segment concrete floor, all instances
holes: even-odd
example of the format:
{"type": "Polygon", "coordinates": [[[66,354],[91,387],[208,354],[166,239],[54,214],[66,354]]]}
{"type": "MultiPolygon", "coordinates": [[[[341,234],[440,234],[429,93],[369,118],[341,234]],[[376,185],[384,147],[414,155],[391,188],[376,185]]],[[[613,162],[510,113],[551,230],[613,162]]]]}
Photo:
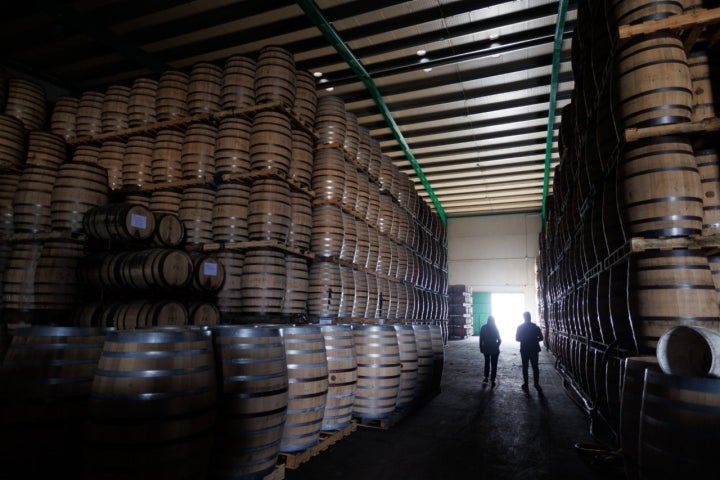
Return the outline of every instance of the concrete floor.
{"type": "Polygon", "coordinates": [[[357,430],[295,469],[286,469],[286,480],[331,479],[356,480],[422,480],[459,479],[548,480],[587,479],[618,480],[625,479],[620,458],[616,455],[592,454],[582,447],[601,445],[591,434],[589,418],[564,388],[562,377],[554,367],[555,359],[551,353],[543,350],[540,355],[540,373],[543,396],[531,387],[528,395],[521,390],[522,379],[520,357],[516,344],[502,344],[496,385],[494,389],[482,384],[483,359],[479,352],[477,336],[461,340],[450,340],[445,350],[441,392],[388,429],[371,428],[359,426],[357,430]]]}

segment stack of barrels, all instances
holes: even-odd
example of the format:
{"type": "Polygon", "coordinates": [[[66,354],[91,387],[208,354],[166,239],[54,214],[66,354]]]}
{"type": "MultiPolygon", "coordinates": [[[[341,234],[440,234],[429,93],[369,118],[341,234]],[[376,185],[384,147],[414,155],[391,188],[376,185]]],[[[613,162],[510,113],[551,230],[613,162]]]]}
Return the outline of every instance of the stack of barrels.
{"type": "Polygon", "coordinates": [[[560,367],[602,422],[617,437],[622,427],[620,404],[626,399],[621,387],[628,384],[627,359],[655,357],[660,337],[677,325],[693,325],[720,331],[718,280],[711,250],[683,248],[657,248],[664,241],[719,234],[717,201],[720,185],[716,135],[710,132],[682,133],[682,125],[714,118],[718,79],[712,68],[713,53],[701,36],[688,52],[678,32],[667,29],[619,39],[619,28],[688,13],[702,6],[700,2],[663,2],[643,0],[614,0],[596,5],[586,2],[578,6],[578,24],[573,34],[572,61],[575,85],[570,103],[563,107],[559,136],[560,164],[555,168],[550,208],[541,234],[538,276],[541,310],[546,323],[548,343],[558,358],[560,367]],[[671,134],[626,139],[627,128],[644,132],[646,127],[662,127],[671,134]],[[628,248],[631,238],[642,247],[628,248]]]}
{"type": "Polygon", "coordinates": [[[9,78],[0,116],[0,207],[2,214],[0,257],[0,270],[2,274],[2,304],[5,320],[12,322],[62,323],[77,299],[79,286],[75,277],[75,269],[79,260],[83,255],[83,241],[77,237],[82,233],[83,212],[110,200],[105,170],[80,155],[69,153],[64,136],[46,130],[48,112],[44,87],[36,82],[22,78],[9,78]]]}
{"type": "Polygon", "coordinates": [[[73,321],[75,325],[110,327],[118,329],[134,329],[154,326],[213,325],[220,323],[220,313],[216,305],[214,295],[224,282],[224,266],[212,254],[201,252],[187,252],[179,247],[184,237],[182,223],[176,215],[162,216],[163,223],[159,225],[153,212],[141,204],[122,202],[91,208],[84,217],[84,230],[87,236],[87,252],[78,265],[77,274],[90,296],[75,308],[73,321]]]}
{"type": "Polygon", "coordinates": [[[182,220],[186,234],[185,245],[199,248],[211,242],[222,245],[218,257],[226,266],[226,279],[216,298],[223,318],[230,322],[287,321],[306,316],[314,320],[369,318],[447,323],[447,271],[446,232],[440,219],[420,197],[408,175],[399,170],[338,96],[318,96],[311,73],[297,70],[292,53],[273,44],[260,49],[257,58],[231,56],[220,66],[205,61],[194,64],[189,74],[168,70],[157,81],[139,79],[129,88],[109,88],[104,92],[86,92],[78,99],[60,98],[53,111],[52,131],[71,139],[77,149],[107,168],[110,187],[126,201],[145,205],[156,214],[177,214],[182,220]],[[160,121],[154,140],[141,133],[119,141],[112,132],[160,121]],[[187,118],[184,132],[170,125],[187,118]],[[240,116],[231,112],[247,107],[254,111],[240,116]],[[100,147],[88,140],[104,134],[100,147]],[[154,92],[154,105],[146,100],[154,92]],[[280,109],[261,106],[282,105],[280,109]]]}
{"type": "Polygon", "coordinates": [[[18,478],[37,478],[60,474],[75,478],[140,479],[260,479],[275,470],[279,455],[304,451],[320,443],[320,433],[343,430],[353,422],[381,420],[437,392],[440,373],[437,352],[442,353],[438,326],[338,324],[328,325],[259,324],[255,325],[151,326],[131,330],[97,327],[30,326],[18,328],[0,370],[0,422],[5,432],[0,453],[6,473],[18,478]]]}
{"type": "Polygon", "coordinates": [[[448,286],[448,303],[449,307],[448,324],[448,336],[452,339],[463,339],[473,335],[473,322],[472,287],[462,284],[457,284],[448,286]]]}

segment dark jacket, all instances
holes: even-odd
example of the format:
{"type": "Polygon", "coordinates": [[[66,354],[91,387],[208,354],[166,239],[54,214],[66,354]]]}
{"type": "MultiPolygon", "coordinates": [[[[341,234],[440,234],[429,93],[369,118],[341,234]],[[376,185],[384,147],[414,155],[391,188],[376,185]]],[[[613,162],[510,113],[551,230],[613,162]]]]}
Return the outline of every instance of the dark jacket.
{"type": "Polygon", "coordinates": [[[516,335],[516,339],[520,344],[520,351],[523,353],[535,353],[540,352],[541,349],[539,343],[543,338],[542,330],[534,323],[527,322],[522,324],[517,328],[516,335]]]}
{"type": "Polygon", "coordinates": [[[501,343],[499,332],[496,325],[487,323],[481,327],[479,334],[479,344],[481,353],[489,355],[499,354],[499,347],[501,343]]]}

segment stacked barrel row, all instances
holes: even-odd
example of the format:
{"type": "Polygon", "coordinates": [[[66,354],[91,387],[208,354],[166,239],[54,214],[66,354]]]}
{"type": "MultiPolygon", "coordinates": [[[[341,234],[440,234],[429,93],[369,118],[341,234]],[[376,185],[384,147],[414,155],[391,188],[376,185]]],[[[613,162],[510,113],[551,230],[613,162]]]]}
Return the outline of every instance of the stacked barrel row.
{"type": "Polygon", "coordinates": [[[311,74],[296,70],[291,53],[271,45],[261,49],[257,60],[237,56],[228,58],[222,68],[201,61],[187,74],[167,72],[157,81],[137,79],[130,88],[113,88],[103,93],[87,92],[78,99],[63,97],[56,104],[51,121],[53,131],[73,141],[75,151],[107,168],[110,188],[128,201],[145,205],[154,212],[179,214],[186,229],[185,245],[200,246],[211,242],[223,244],[270,240],[294,249],[266,248],[221,249],[217,256],[226,266],[226,282],[218,294],[218,307],[228,321],[251,321],[250,317],[289,317],[309,315],[314,317],[420,319],[433,321],[446,318],[446,260],[444,228],[438,217],[418,196],[408,176],[400,172],[338,98],[328,97],[318,103],[311,74]],[[145,115],[130,115],[137,90],[146,93],[145,115]],[[144,134],[119,135],[127,128],[158,125],[144,134]],[[297,249],[309,251],[316,259],[311,273],[306,256],[296,254],[297,249]],[[170,188],[175,181],[197,182],[181,189],[170,188]],[[252,113],[234,115],[231,111],[248,107],[252,113]],[[318,138],[297,124],[316,128],[318,138]],[[285,109],[255,107],[280,103],[285,109]],[[326,148],[342,140],[341,149],[326,148]]]}
{"type": "Polygon", "coordinates": [[[153,326],[214,325],[220,323],[220,312],[216,305],[215,294],[224,282],[224,266],[212,254],[205,252],[187,252],[179,247],[184,237],[183,225],[176,215],[156,215],[146,207],[132,203],[114,203],[92,208],[85,214],[84,227],[86,234],[86,255],[79,262],[76,273],[83,289],[70,318],[72,325],[129,329],[153,326]]]}
{"type": "Polygon", "coordinates": [[[417,195],[412,182],[381,149],[380,144],[346,107],[342,99],[331,94],[319,97],[315,123],[316,138],[312,188],[315,194],[310,248],[315,258],[311,266],[308,305],[308,315],[324,322],[338,318],[379,318],[394,321],[409,319],[447,322],[447,298],[445,231],[439,219],[417,195]]]}
{"type": "Polygon", "coordinates": [[[259,479],[275,469],[279,454],[304,450],[318,444],[321,431],[336,431],[350,425],[353,418],[381,419],[436,390],[442,372],[442,348],[436,328],[425,325],[219,325],[207,327],[152,327],[130,330],[71,327],[26,327],[18,329],[0,368],[3,436],[2,465],[11,476],[34,478],[62,473],[78,478],[227,479],[259,479]]]}
{"type": "Polygon", "coordinates": [[[93,207],[107,203],[111,197],[104,170],[81,156],[74,156],[69,152],[63,137],[47,131],[48,112],[44,86],[31,80],[12,77],[7,79],[0,116],[0,234],[3,238],[0,248],[0,271],[2,275],[2,305],[6,312],[6,319],[16,316],[31,321],[38,317],[49,318],[67,311],[76,297],[78,286],[74,273],[77,264],[83,255],[83,242],[75,235],[81,232],[84,212],[93,207]],[[14,236],[24,237],[23,241],[9,241],[14,236]]]}
{"type": "Polygon", "coordinates": [[[699,5],[684,5],[680,2],[628,1],[614,0],[591,5],[586,2],[578,7],[578,25],[573,34],[572,54],[575,85],[571,102],[563,109],[559,137],[560,163],[555,169],[552,205],[540,237],[540,299],[551,349],[559,357],[561,368],[613,431],[617,433],[625,357],[655,354],[658,339],[666,331],[677,324],[700,325],[716,330],[720,329],[716,258],[703,249],[659,249],[644,240],[698,237],[719,234],[718,199],[720,180],[716,136],[706,132],[657,136],[627,142],[625,129],[655,126],[674,126],[716,117],[717,73],[712,71],[712,54],[701,40],[687,53],[677,32],[666,30],[618,40],[618,27],[687,13],[699,5]],[[630,239],[647,246],[630,249],[630,239]]]}
{"type": "Polygon", "coordinates": [[[457,284],[448,286],[448,303],[449,307],[448,324],[448,332],[449,338],[462,339],[473,335],[473,317],[472,294],[472,287],[462,284],[457,284]]]}

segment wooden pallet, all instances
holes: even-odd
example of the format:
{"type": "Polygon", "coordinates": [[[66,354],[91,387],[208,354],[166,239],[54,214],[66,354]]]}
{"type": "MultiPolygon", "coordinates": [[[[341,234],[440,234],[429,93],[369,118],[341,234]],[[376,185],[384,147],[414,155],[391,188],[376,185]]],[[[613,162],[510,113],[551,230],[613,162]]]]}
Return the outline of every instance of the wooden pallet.
{"type": "Polygon", "coordinates": [[[321,431],[319,442],[315,445],[305,450],[299,452],[289,453],[280,452],[279,456],[284,462],[285,468],[292,469],[296,469],[302,464],[307,462],[315,456],[326,450],[340,440],[348,436],[357,429],[357,424],[354,420],[348,425],[340,430],[328,431],[321,431]]]}
{"type": "Polygon", "coordinates": [[[375,419],[361,418],[356,419],[358,426],[368,428],[372,428],[386,430],[393,427],[403,419],[408,416],[410,412],[415,409],[413,405],[408,405],[408,406],[397,408],[389,415],[387,417],[375,419]]]}
{"type": "Polygon", "coordinates": [[[265,476],[264,476],[262,480],[284,480],[285,476],[285,464],[279,463],[272,472],[265,476]]]}

